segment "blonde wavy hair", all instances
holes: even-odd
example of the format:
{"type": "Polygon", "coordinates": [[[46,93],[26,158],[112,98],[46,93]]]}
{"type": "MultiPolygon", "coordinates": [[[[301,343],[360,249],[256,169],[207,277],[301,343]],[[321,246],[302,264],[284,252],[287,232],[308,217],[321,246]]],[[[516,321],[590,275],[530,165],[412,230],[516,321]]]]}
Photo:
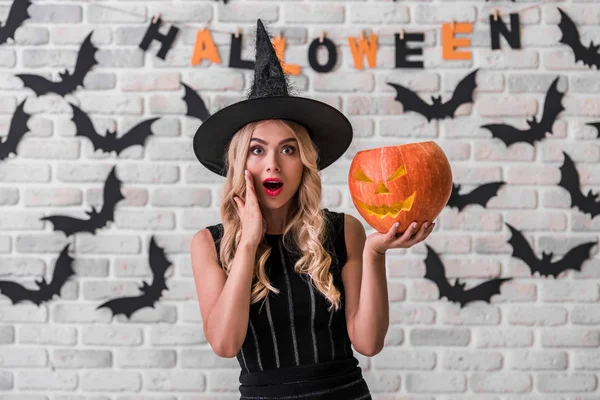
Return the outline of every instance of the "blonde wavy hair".
{"type": "MultiPolygon", "coordinates": [[[[332,258],[322,245],[326,237],[327,229],[325,214],[321,207],[321,180],[317,164],[318,153],[306,129],[300,124],[286,120],[277,120],[290,130],[298,142],[299,154],[304,167],[300,187],[292,199],[292,204],[286,220],[283,236],[283,242],[287,250],[294,251],[289,243],[293,243],[302,254],[294,266],[294,271],[310,276],[313,285],[330,303],[329,311],[333,306],[337,311],[340,307],[340,293],[334,284],[333,276],[330,272],[332,258]]],[[[258,125],[265,121],[256,121],[246,125],[234,135],[228,147],[226,163],[227,173],[223,189],[220,209],[224,231],[220,244],[220,258],[223,270],[228,276],[241,236],[242,228],[234,198],[237,195],[244,199],[246,194],[244,172],[252,135],[258,125]]],[[[263,239],[257,248],[251,295],[251,305],[265,299],[269,291],[279,294],[278,289],[271,285],[265,270],[266,262],[273,249],[263,239]]],[[[266,231],[266,222],[263,217],[263,236],[266,231]]]]}

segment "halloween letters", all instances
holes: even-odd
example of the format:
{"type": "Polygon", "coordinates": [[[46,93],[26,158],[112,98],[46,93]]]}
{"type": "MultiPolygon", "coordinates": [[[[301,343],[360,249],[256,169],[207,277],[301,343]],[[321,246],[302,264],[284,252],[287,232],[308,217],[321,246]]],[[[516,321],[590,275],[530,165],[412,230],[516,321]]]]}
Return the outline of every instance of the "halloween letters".
{"type": "MultiPolygon", "coordinates": [[[[471,59],[471,53],[465,49],[470,46],[470,38],[456,36],[472,33],[473,23],[461,23],[451,22],[442,24],[442,57],[448,60],[460,60],[471,59]]],[[[395,68],[423,68],[423,61],[410,59],[407,57],[422,55],[423,48],[417,45],[425,41],[425,35],[421,33],[405,33],[403,28],[399,33],[395,33],[395,68]]],[[[312,69],[318,72],[331,72],[335,66],[338,59],[335,43],[322,32],[320,36],[312,40],[308,48],[308,61],[312,69]],[[322,48],[327,55],[323,60],[318,60],[317,54],[322,48]]],[[[372,33],[367,36],[362,31],[358,37],[348,37],[347,41],[352,55],[355,68],[361,70],[365,68],[365,58],[369,68],[375,68],[377,64],[378,36],[372,33]]],[[[496,12],[490,16],[490,32],[492,49],[500,49],[500,36],[504,37],[509,45],[515,49],[521,48],[519,13],[510,13],[510,26],[506,25],[501,16],[496,12]]],[[[205,60],[214,64],[222,63],[217,47],[208,28],[196,31],[196,37],[190,65],[198,65],[205,60]]],[[[138,47],[146,51],[151,41],[155,39],[162,43],[158,56],[164,60],[178,30],[172,25],[167,35],[159,34],[158,29],[162,21],[158,18],[153,20],[148,27],[145,36],[138,47]]],[[[254,61],[242,59],[242,48],[243,34],[238,30],[231,34],[229,64],[230,68],[254,69],[254,61]]],[[[286,39],[280,33],[271,40],[286,74],[297,75],[301,73],[301,66],[285,63],[286,39]]]]}

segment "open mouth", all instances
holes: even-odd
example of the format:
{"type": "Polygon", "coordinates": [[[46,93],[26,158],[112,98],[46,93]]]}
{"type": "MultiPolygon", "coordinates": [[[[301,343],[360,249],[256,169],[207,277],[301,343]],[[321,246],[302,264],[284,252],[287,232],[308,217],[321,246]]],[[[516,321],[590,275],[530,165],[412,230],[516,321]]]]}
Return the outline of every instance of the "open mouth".
{"type": "Polygon", "coordinates": [[[283,187],[283,182],[282,182],[278,180],[265,180],[263,183],[264,188],[266,193],[271,196],[277,196],[281,191],[283,187]]]}

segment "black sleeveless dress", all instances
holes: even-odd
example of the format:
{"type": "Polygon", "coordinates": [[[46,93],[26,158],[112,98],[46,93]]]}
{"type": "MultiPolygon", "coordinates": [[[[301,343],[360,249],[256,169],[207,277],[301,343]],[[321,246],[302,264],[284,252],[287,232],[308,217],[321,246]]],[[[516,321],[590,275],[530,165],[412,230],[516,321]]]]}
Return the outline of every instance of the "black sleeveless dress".
{"type": "MultiPolygon", "coordinates": [[[[265,239],[273,249],[265,267],[271,284],[280,290],[279,294],[269,292],[266,300],[251,304],[247,334],[241,350],[236,356],[241,368],[239,379],[240,400],[279,399],[326,399],[363,400],[372,398],[352,349],[347,331],[344,304],[344,288],[340,272],[347,259],[344,235],[344,214],[325,210],[328,223],[328,233],[324,246],[332,257],[331,271],[336,286],[341,294],[341,309],[328,311],[329,304],[326,298],[309,283],[309,277],[295,272],[293,267],[299,256],[297,251],[289,251],[282,245],[282,235],[266,234],[265,239]]],[[[222,224],[207,226],[214,239],[218,255],[223,231],[222,224]]]]}

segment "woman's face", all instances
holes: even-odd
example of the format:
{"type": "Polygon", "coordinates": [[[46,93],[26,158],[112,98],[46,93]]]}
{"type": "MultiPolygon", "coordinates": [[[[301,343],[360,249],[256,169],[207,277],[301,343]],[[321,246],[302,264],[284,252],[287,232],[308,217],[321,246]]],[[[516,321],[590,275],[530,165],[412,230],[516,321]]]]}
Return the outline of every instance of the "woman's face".
{"type": "Polygon", "coordinates": [[[301,182],[303,171],[303,166],[300,156],[298,144],[292,132],[280,121],[269,120],[259,124],[252,135],[246,161],[246,168],[252,176],[255,190],[259,202],[267,208],[276,209],[286,204],[295,194],[301,182]]]}

